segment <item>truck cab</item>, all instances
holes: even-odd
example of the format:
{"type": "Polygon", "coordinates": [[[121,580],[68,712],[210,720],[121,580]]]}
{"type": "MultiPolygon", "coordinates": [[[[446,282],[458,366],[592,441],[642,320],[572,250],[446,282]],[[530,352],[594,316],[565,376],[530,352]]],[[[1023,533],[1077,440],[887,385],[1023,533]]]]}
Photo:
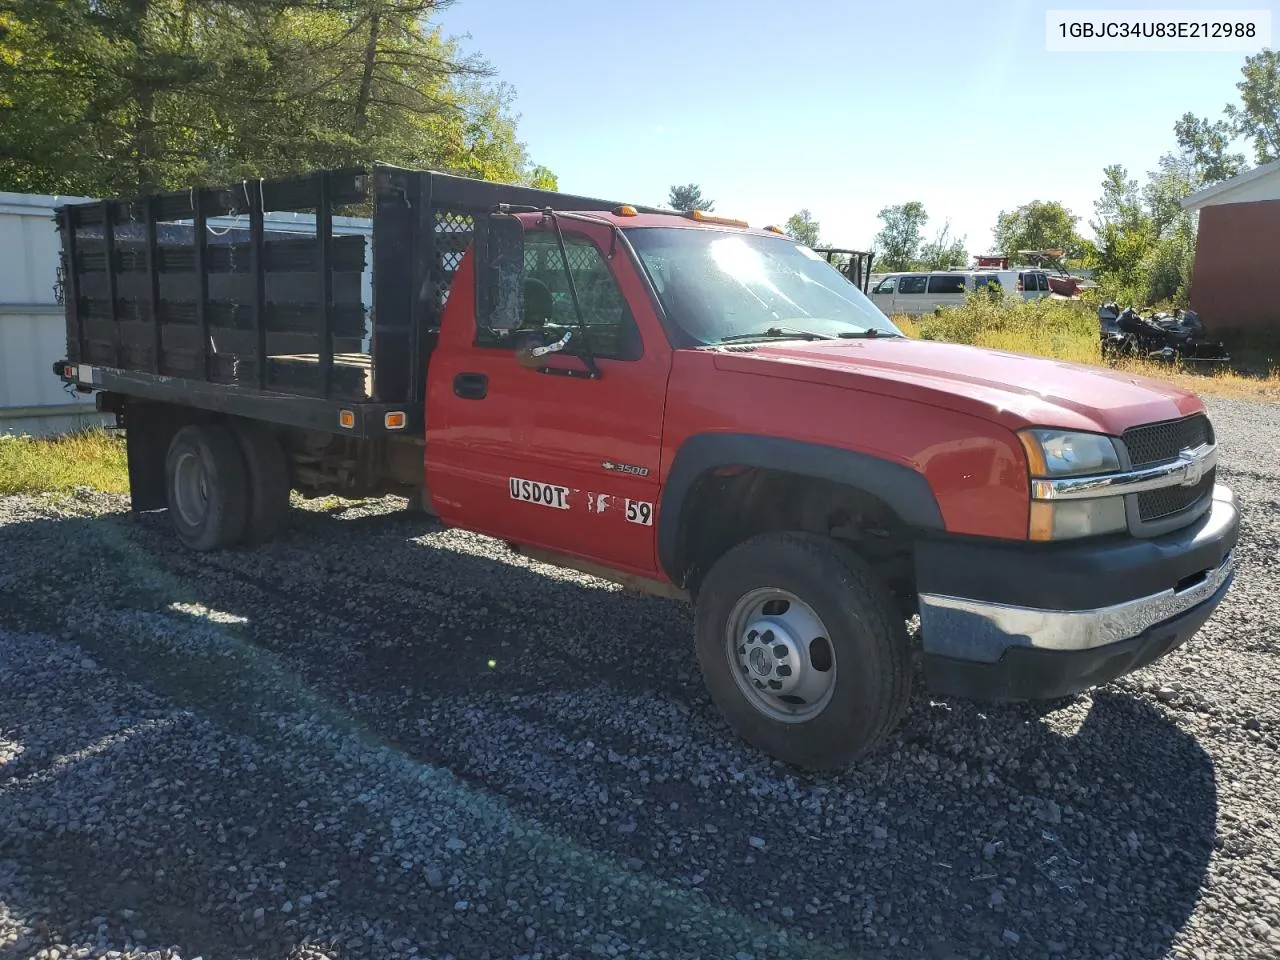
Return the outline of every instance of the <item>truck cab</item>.
{"type": "MultiPolygon", "coordinates": [[[[257,383],[164,375],[164,283],[152,280],[155,353],[132,365],[120,350],[94,363],[93,336],[69,336],[69,357],[55,366],[62,378],[101,393],[127,430],[135,509],[168,508],[182,537],[196,549],[230,549],[279,530],[291,491],[403,492],[444,523],[489,535],[528,555],[692,604],[697,655],[711,696],[737,733],[768,754],[809,769],[841,767],[885,742],[907,707],[917,659],[933,692],[997,700],[1064,697],[1138,668],[1190,639],[1229,589],[1240,520],[1230,492],[1216,482],[1217,439],[1196,396],[1158,380],[977,348],[907,339],[854,284],[821,257],[776,231],[696,212],[689,215],[391,170],[376,182],[372,387],[354,400],[337,397],[333,340],[316,352],[321,396],[296,398],[268,381],[260,363],[274,359],[266,329],[255,346],[257,383]],[[465,210],[470,233],[450,249],[440,228],[465,210]]],[[[316,238],[322,336],[334,337],[332,256],[320,223],[316,238]]],[[[72,270],[68,330],[84,333],[82,288],[99,280],[72,270]]],[[[261,249],[251,290],[260,316],[268,301],[261,249]]],[[[66,215],[70,264],[77,261],[75,215],[66,215]]],[[[149,233],[151,264],[165,261],[149,233]]]]}

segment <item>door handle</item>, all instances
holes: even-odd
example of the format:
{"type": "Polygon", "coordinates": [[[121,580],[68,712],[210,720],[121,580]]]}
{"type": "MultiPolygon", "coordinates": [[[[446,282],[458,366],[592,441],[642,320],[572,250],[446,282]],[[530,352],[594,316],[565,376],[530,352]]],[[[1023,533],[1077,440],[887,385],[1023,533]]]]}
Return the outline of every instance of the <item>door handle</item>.
{"type": "Polygon", "coordinates": [[[466,399],[483,399],[487,394],[488,379],[486,374],[463,372],[456,375],[453,381],[454,392],[459,397],[466,399]]]}

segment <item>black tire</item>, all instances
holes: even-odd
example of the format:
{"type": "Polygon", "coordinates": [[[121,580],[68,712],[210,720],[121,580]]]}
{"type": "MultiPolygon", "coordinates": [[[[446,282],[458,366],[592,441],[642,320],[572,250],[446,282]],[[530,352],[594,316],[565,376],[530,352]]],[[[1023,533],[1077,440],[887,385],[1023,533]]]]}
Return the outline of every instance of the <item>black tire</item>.
{"type": "Polygon", "coordinates": [[[240,541],[247,545],[257,545],[275,538],[286,528],[289,517],[291,482],[287,458],[278,440],[260,424],[246,420],[235,420],[230,422],[230,428],[238,444],[246,464],[249,494],[247,523],[240,541]]]}
{"type": "Polygon", "coordinates": [[[216,423],[183,426],[173,437],[166,458],[166,492],[169,516],[181,540],[190,548],[199,551],[220,549],[236,542],[244,532],[248,513],[248,489],[247,472],[242,454],[231,432],[216,423]],[[193,482],[191,470],[203,481],[204,498],[199,497],[189,485],[193,482]]]}
{"type": "Polygon", "coordinates": [[[902,720],[910,698],[911,656],[905,623],[888,591],[866,562],[850,549],[825,537],[788,532],[760,535],[731,549],[712,566],[701,586],[696,603],[696,647],[702,673],[713,702],[739,736],[769,756],[809,771],[843,768],[882,744],[902,720]],[[766,587],[781,589],[802,600],[825,625],[835,668],[834,688],[820,713],[799,721],[778,720],[759,709],[735,678],[734,670],[745,670],[732,659],[727,637],[734,608],[751,591],[766,587]]]}

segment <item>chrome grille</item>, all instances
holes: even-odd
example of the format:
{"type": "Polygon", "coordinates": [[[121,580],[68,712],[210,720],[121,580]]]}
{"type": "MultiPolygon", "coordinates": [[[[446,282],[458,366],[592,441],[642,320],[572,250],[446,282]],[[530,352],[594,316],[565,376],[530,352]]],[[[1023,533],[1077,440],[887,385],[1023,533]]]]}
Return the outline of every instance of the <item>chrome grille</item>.
{"type": "Polygon", "coordinates": [[[1194,414],[1181,419],[1166,421],[1131,428],[1123,433],[1122,438],[1134,468],[1176,459],[1183,448],[1194,448],[1213,441],[1213,429],[1205,414],[1194,414]]]}
{"type": "Polygon", "coordinates": [[[1140,520],[1145,523],[1159,520],[1171,516],[1189,508],[1211,493],[1214,485],[1216,470],[1209,470],[1196,485],[1190,487],[1176,486],[1143,493],[1137,495],[1140,520]]]}
{"type": "MultiPolygon", "coordinates": [[[[1121,436],[1133,467],[1138,468],[1176,460],[1183,449],[1192,449],[1214,441],[1212,425],[1204,414],[1199,413],[1183,418],[1138,426],[1128,430],[1121,436]]],[[[1190,518],[1193,509],[1211,496],[1217,470],[1209,470],[1194,487],[1174,486],[1139,494],[1136,498],[1139,526],[1157,523],[1187,512],[1190,518]]]]}

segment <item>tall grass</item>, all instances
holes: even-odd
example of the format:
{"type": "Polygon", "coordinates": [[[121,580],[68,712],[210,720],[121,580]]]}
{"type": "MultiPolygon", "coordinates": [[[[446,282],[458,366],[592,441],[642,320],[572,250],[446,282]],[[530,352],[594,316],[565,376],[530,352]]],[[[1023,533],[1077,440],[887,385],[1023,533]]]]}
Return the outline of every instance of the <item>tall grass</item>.
{"type": "Polygon", "coordinates": [[[944,308],[934,314],[915,318],[896,316],[891,319],[908,337],[960,343],[1083,364],[1097,365],[1165,380],[1202,394],[1280,402],[1280,369],[1270,368],[1264,376],[1247,376],[1226,367],[1203,375],[1186,367],[1141,361],[1107,362],[1101,355],[1096,314],[1090,303],[1047,298],[1032,302],[1014,298],[999,299],[972,294],[962,306],[944,308]]]}
{"type": "Polygon", "coordinates": [[[121,436],[97,428],[53,438],[21,436],[0,436],[0,495],[49,491],[67,491],[84,486],[107,492],[128,492],[128,482],[125,446],[121,436]]]}

